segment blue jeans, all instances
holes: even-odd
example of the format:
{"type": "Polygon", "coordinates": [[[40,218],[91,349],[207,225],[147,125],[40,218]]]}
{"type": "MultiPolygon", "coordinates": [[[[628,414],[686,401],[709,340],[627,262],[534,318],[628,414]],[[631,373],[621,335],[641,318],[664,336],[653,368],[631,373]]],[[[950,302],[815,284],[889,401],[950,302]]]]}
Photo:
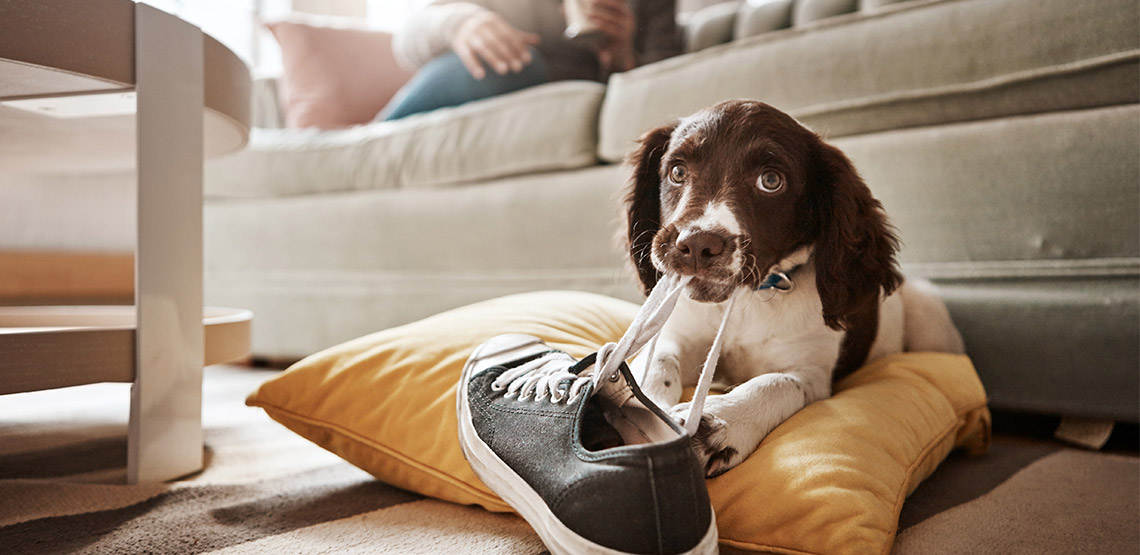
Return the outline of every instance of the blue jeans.
{"type": "Polygon", "coordinates": [[[454,52],[448,52],[433,59],[419,69],[417,73],[400,89],[384,109],[378,114],[377,119],[388,121],[439,108],[454,106],[515,91],[548,82],[549,78],[546,61],[533,47],[530,51],[533,61],[517,73],[499,74],[484,64],[486,71],[484,79],[476,80],[454,52]]]}

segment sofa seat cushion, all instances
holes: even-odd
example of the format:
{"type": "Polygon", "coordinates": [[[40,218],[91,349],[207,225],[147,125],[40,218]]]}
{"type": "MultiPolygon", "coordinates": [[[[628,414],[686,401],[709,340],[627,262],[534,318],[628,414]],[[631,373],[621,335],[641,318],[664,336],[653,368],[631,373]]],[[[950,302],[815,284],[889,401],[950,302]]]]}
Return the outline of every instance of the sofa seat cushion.
{"type": "Polygon", "coordinates": [[[741,97],[762,100],[792,114],[811,128],[834,137],[905,127],[1134,102],[1140,94],[1140,14],[1132,1],[1074,2],[1066,0],[942,0],[931,2],[906,2],[820,20],[735,41],[612,76],[600,119],[599,155],[603,159],[616,162],[631,150],[639,134],[722,100],[741,97]]]}
{"type": "MultiPolygon", "coordinates": [[[[967,356],[932,353],[907,353],[878,359],[838,383],[834,397],[809,405],[774,430],[753,454],[737,468],[707,482],[723,545],[738,549],[786,553],[886,553],[892,544],[903,501],[955,447],[976,453],[989,445],[989,416],[983,389],[967,356]]],[[[464,361],[480,343],[500,333],[529,333],[579,357],[595,352],[603,343],[618,340],[639,308],[634,304],[594,294],[552,291],[511,296],[461,308],[408,325],[368,335],[309,357],[261,386],[246,402],[261,407],[278,422],[392,485],[458,503],[477,504],[495,511],[511,510],[475,476],[463,456],[457,438],[455,390],[464,361]]]]}
{"type": "Polygon", "coordinates": [[[288,196],[363,190],[435,187],[527,173],[585,167],[596,163],[596,122],[605,87],[601,84],[583,81],[568,81],[545,85],[494,98],[422,114],[391,122],[378,122],[342,130],[322,131],[314,129],[254,129],[247,150],[207,162],[205,175],[205,194],[218,197],[288,196]]]}
{"type": "Polygon", "coordinates": [[[520,292],[555,289],[584,290],[632,300],[643,298],[626,254],[617,241],[620,227],[614,192],[628,176],[625,167],[610,164],[578,170],[519,176],[453,188],[368,191],[339,194],[238,199],[207,199],[204,210],[204,292],[208,305],[245,307],[257,314],[258,324],[252,329],[252,353],[295,359],[374,331],[403,324],[471,303],[520,292]]]}

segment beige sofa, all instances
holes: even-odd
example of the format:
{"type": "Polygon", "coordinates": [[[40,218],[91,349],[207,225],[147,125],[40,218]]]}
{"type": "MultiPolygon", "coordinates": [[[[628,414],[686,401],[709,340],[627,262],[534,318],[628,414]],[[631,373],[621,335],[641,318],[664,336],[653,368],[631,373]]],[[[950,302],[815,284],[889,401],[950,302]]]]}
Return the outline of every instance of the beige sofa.
{"type": "MultiPolygon", "coordinates": [[[[940,283],[995,407],[1135,422],[1140,416],[1136,396],[1140,353],[1140,12],[1132,0],[908,0],[779,0],[717,4],[689,16],[687,31],[691,53],[613,76],[607,85],[568,81],[400,121],[329,132],[257,128],[246,152],[208,163],[206,177],[206,299],[209,304],[250,308],[256,313],[252,349],[261,356],[298,357],[351,338],[479,300],[532,289],[579,289],[636,300],[639,296],[618,243],[620,192],[628,174],[621,161],[640,133],[725,98],[754,98],[776,105],[828,137],[849,154],[892,217],[905,245],[900,257],[906,272],[940,283]]],[[[274,120],[273,81],[259,82],[262,121],[274,120]]]]}

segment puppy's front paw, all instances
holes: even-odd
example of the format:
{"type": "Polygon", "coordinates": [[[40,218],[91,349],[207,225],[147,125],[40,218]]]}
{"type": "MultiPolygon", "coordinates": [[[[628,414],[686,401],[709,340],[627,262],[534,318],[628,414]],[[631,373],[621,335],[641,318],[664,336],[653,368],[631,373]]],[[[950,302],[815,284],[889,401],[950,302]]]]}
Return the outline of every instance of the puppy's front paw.
{"type": "MultiPolygon", "coordinates": [[[[705,411],[701,416],[700,422],[692,440],[692,447],[705,471],[706,477],[712,478],[726,472],[743,461],[745,455],[730,445],[727,423],[720,417],[705,411]]],[[[683,425],[689,411],[690,403],[683,403],[673,407],[669,412],[672,417],[683,425]]]]}
{"type": "MultiPolygon", "coordinates": [[[[655,404],[664,410],[680,400],[682,386],[676,358],[660,353],[648,368],[640,368],[641,372],[637,379],[643,393],[655,404]]],[[[647,362],[643,359],[637,359],[634,364],[634,369],[647,362]]]]}

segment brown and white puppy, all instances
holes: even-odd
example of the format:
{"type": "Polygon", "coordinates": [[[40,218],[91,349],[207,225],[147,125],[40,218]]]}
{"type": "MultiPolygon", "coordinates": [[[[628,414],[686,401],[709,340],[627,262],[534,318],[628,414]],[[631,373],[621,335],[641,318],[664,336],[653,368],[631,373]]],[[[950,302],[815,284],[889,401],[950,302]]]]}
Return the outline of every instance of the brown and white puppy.
{"type": "Polygon", "coordinates": [[[757,101],[726,101],[642,136],[640,148],[629,157],[635,171],[627,197],[629,251],[646,294],[664,273],[693,276],[659,338],[652,361],[636,360],[633,368],[647,396],[682,420],[688,404],[678,404],[684,387],[694,385],[730,297],[739,292],[733,316],[729,321],[717,370],[717,381],[732,387],[725,395],[708,397],[694,445],[711,477],[740,464],[771,430],[807,404],[830,396],[832,383],[873,358],[906,350],[965,351],[943,303],[922,283],[904,282],[894,258],[899,243],[881,206],[844,154],[779,110],[757,101]]]}

